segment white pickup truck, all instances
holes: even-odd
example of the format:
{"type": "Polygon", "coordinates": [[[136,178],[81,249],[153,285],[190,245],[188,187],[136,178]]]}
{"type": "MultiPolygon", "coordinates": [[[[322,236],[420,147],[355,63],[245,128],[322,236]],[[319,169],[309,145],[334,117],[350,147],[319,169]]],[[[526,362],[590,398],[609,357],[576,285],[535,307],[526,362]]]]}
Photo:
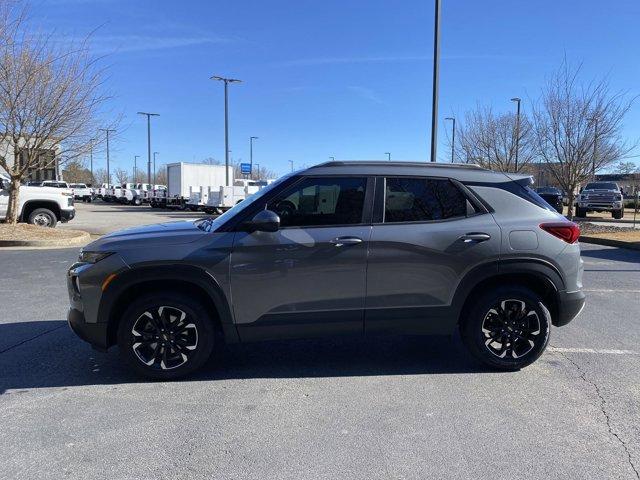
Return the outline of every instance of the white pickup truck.
{"type": "Polygon", "coordinates": [[[74,199],[79,200],[90,203],[94,197],[94,190],[83,183],[73,183],[68,186],[73,190],[74,199]]]}
{"type": "MultiPolygon", "coordinates": [[[[52,187],[38,187],[24,185],[20,187],[18,200],[19,204],[19,212],[18,221],[46,227],[55,227],[58,222],[67,222],[75,218],[75,212],[73,192],[67,189],[52,187]]],[[[4,220],[7,212],[9,194],[8,189],[9,179],[0,175],[0,220],[4,220]]]]}

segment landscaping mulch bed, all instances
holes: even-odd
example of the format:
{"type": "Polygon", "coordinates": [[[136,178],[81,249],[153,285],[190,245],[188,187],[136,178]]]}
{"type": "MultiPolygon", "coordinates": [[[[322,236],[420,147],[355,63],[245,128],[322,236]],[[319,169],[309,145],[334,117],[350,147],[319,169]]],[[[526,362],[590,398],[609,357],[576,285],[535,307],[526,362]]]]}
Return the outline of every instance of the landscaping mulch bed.
{"type": "Polygon", "coordinates": [[[41,227],[27,224],[18,224],[14,225],[6,224],[0,224],[0,246],[74,246],[89,241],[90,237],[88,233],[83,231],[41,227]]]}

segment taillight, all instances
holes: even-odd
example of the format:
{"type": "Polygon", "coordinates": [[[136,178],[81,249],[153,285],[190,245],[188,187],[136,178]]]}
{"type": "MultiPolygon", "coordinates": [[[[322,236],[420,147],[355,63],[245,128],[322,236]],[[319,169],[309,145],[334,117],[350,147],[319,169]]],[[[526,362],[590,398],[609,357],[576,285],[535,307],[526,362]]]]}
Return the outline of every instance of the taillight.
{"type": "Polygon", "coordinates": [[[558,238],[570,244],[575,243],[578,239],[580,235],[580,228],[576,223],[570,222],[554,222],[550,223],[546,223],[540,224],[540,228],[558,238]]]}

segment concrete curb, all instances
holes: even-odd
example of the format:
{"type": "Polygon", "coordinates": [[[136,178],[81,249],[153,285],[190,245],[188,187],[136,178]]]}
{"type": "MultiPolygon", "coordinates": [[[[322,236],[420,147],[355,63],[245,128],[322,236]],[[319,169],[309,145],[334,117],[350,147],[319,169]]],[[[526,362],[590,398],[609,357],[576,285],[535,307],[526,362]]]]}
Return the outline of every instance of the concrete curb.
{"type": "Polygon", "coordinates": [[[626,242],[618,240],[608,239],[596,237],[584,236],[580,236],[579,239],[580,242],[601,245],[615,247],[619,248],[623,248],[640,251],[640,242],[626,242]]]}
{"type": "Polygon", "coordinates": [[[50,248],[63,248],[83,245],[91,241],[91,237],[89,233],[83,231],[74,237],[59,239],[35,240],[0,240],[0,248],[9,247],[22,247],[41,248],[45,249],[50,248]]]}

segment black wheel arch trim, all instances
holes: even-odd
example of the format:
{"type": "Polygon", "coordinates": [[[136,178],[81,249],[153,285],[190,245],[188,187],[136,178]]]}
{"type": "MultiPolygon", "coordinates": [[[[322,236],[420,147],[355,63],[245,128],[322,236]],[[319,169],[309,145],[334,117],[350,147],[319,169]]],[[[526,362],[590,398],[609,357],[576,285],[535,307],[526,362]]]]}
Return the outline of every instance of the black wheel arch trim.
{"type": "MultiPolygon", "coordinates": [[[[206,293],[216,309],[224,335],[225,343],[235,343],[239,342],[238,332],[234,323],[229,304],[221,288],[215,278],[201,268],[191,265],[181,265],[171,264],[165,265],[134,267],[119,273],[102,294],[98,311],[98,323],[108,324],[110,330],[116,319],[112,318],[113,310],[119,299],[125,292],[136,285],[152,281],[167,281],[170,288],[170,281],[177,281],[183,283],[190,283],[198,287],[206,293]]],[[[108,338],[109,346],[113,344],[108,338]]]]}
{"type": "Polygon", "coordinates": [[[455,317],[457,320],[461,313],[465,303],[476,287],[485,281],[505,275],[517,275],[519,274],[535,276],[545,283],[555,291],[556,299],[560,300],[559,292],[563,292],[565,288],[565,284],[559,271],[551,262],[536,258],[520,258],[518,259],[501,259],[485,263],[475,267],[468,272],[459,283],[457,287],[451,302],[451,306],[454,311],[455,317]]]}

